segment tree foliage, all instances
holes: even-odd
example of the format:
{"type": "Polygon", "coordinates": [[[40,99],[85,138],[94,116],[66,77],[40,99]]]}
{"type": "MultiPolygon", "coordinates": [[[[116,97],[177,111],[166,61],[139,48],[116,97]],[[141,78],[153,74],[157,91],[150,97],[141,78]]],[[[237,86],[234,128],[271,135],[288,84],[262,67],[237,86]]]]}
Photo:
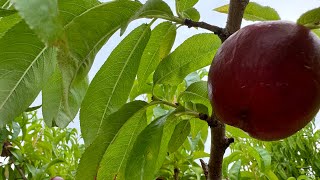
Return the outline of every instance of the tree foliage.
{"type": "MultiPolygon", "coordinates": [[[[221,43],[219,37],[212,32],[195,34],[179,45],[176,49],[172,49],[178,28],[185,24],[185,20],[199,21],[200,15],[195,6],[199,0],[175,0],[175,13],[168,4],[161,0],[149,0],[144,3],[137,1],[109,1],[104,3],[94,0],[50,0],[12,1],[0,0],[0,120],[1,136],[13,143],[15,148],[9,162],[21,166],[28,178],[46,178],[57,173],[66,174],[74,173],[77,166],[76,179],[147,179],[161,178],[204,179],[202,167],[194,160],[210,156],[204,150],[204,144],[208,135],[208,126],[200,115],[212,116],[212,109],[207,94],[206,80],[207,72],[205,68],[210,65],[215,54],[221,43]],[[88,74],[99,50],[117,31],[121,34],[128,33],[105,60],[103,65],[89,84],[88,74]],[[80,110],[81,134],[86,147],[77,167],[78,158],[82,150],[75,138],[75,130],[51,128],[56,126],[65,128],[74,118],[80,110]],[[47,127],[42,127],[34,115],[30,118],[25,113],[40,91],[42,94],[42,113],[47,127]],[[148,19],[146,23],[141,24],[129,33],[127,28],[131,22],[143,18],[148,19]],[[68,169],[52,165],[67,161],[70,166],[68,169]],[[35,151],[29,156],[23,152],[36,147],[40,149],[35,151]],[[70,152],[61,159],[57,154],[70,152]],[[70,160],[66,156],[75,153],[70,160]],[[35,138],[37,132],[41,132],[40,136],[35,138]]],[[[227,127],[228,135],[236,137],[236,143],[231,146],[231,154],[225,158],[223,166],[224,177],[232,179],[256,178],[283,179],[305,175],[314,178],[319,176],[320,160],[317,153],[320,132],[314,130],[314,126],[310,125],[305,130],[283,141],[267,143],[260,142],[249,138],[247,134],[231,127],[227,127]],[[309,156],[315,160],[303,160],[309,156]]],[[[280,16],[275,10],[252,2],[248,6],[244,13],[244,19],[251,21],[280,20],[280,16]]],[[[319,36],[319,7],[303,14],[297,22],[313,29],[319,36]]],[[[213,10],[223,13],[228,13],[228,4],[213,10]]],[[[12,168],[6,163],[2,174],[11,174],[12,168]]]]}

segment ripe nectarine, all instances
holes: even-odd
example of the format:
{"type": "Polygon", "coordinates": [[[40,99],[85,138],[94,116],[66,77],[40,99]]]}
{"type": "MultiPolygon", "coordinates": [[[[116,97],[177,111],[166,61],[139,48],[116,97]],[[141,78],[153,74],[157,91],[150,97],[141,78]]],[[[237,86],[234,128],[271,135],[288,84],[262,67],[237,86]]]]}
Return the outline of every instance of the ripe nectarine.
{"type": "Polygon", "coordinates": [[[244,27],[228,38],[221,46],[215,56],[209,72],[208,83],[209,95],[214,111],[219,119],[225,123],[242,129],[247,132],[253,137],[262,140],[278,140],[292,135],[302,128],[313,119],[320,107],[320,40],[306,27],[285,21],[273,21],[258,23],[244,27]]]}

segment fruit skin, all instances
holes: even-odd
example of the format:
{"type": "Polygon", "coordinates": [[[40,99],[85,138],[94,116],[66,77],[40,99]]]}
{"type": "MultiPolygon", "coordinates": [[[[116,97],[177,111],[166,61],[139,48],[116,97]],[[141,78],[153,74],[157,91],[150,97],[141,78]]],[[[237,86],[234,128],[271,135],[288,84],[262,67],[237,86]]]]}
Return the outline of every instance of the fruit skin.
{"type": "Polygon", "coordinates": [[[320,100],[320,40],[308,29],[300,25],[285,21],[273,21],[259,23],[247,26],[241,29],[228,38],[222,45],[216,54],[209,71],[208,84],[209,96],[213,109],[220,121],[233,126],[240,128],[249,133],[252,137],[262,140],[278,140],[288,137],[292,135],[309,123],[319,110],[320,100]]]}

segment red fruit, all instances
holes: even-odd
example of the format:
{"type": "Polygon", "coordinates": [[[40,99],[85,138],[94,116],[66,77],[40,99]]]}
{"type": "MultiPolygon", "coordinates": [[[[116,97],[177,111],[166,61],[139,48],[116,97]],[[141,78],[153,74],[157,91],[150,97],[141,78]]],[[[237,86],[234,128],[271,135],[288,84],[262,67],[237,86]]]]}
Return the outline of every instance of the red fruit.
{"type": "Polygon", "coordinates": [[[209,95],[214,111],[219,119],[225,123],[242,129],[247,132],[253,137],[262,140],[278,140],[292,135],[298,131],[314,118],[319,109],[320,101],[320,40],[308,29],[303,26],[288,22],[279,21],[252,24],[241,29],[228,38],[222,45],[216,54],[209,72],[208,83],[209,95]]]}
{"type": "Polygon", "coordinates": [[[65,180],[61,177],[57,176],[52,178],[50,179],[52,180],[65,180]]]}

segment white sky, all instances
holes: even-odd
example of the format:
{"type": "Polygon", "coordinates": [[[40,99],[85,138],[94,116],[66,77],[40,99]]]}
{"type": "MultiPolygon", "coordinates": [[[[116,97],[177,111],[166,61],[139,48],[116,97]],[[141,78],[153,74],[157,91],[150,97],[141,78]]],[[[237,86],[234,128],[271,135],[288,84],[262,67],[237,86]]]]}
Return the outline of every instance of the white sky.
{"type": "MultiPolygon", "coordinates": [[[[269,6],[277,10],[281,18],[285,20],[296,21],[302,13],[306,12],[306,11],[320,6],[320,0],[256,0],[250,2],[256,2],[262,5],[269,6]]],[[[230,1],[226,0],[199,0],[195,7],[200,12],[201,16],[200,20],[217,26],[224,27],[227,19],[227,15],[215,12],[212,9],[226,4],[230,1]]],[[[130,24],[125,34],[121,37],[119,37],[119,32],[113,35],[104,47],[100,51],[97,55],[95,61],[89,74],[90,81],[105,61],[110,53],[119,42],[133,29],[141,24],[141,22],[149,22],[145,20],[139,20],[130,24]]],[[[182,27],[178,29],[176,41],[173,48],[175,48],[180,44],[186,39],[197,33],[208,32],[202,29],[197,30],[193,28],[182,27]]],[[[76,127],[80,133],[79,120],[78,115],[73,122],[68,127],[76,127]]],[[[174,12],[175,9],[174,4],[174,0],[165,0],[171,7],[174,12]]],[[[41,97],[38,97],[32,105],[37,105],[41,104],[41,97]]],[[[253,22],[243,21],[243,25],[247,25],[253,22]]],[[[316,119],[319,125],[320,114],[319,113],[316,119]]],[[[209,146],[207,146],[205,151],[209,152],[209,146]]],[[[146,0],[141,0],[144,2],[146,0]]],[[[39,112],[41,116],[41,112],[39,111],[39,112]]],[[[157,23],[153,24],[156,25],[157,23]]]]}

